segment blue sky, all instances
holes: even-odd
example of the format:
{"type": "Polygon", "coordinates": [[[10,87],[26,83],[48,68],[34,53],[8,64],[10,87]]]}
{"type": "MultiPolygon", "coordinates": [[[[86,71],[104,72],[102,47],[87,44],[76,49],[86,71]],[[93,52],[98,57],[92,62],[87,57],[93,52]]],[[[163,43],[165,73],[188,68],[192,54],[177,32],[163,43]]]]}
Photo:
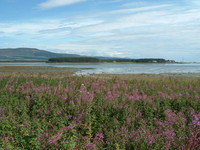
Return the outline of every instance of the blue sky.
{"type": "Polygon", "coordinates": [[[32,47],[59,53],[70,53],[94,56],[110,56],[136,58],[161,58],[170,59],[178,61],[200,61],[200,0],[0,0],[0,48],[32,47]]]}

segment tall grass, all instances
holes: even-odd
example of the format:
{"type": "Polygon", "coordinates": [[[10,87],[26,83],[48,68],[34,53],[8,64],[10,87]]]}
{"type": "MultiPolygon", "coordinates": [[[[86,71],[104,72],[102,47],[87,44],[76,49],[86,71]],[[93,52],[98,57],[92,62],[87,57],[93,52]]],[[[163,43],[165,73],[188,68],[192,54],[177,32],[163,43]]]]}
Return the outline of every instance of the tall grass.
{"type": "Polygon", "coordinates": [[[63,79],[35,77],[34,78],[16,77],[0,77],[0,150],[8,149],[13,150],[60,149],[58,150],[67,149],[112,149],[121,150],[121,149],[164,150],[170,149],[175,150],[179,149],[186,150],[200,149],[200,79],[190,79],[164,78],[149,80],[124,80],[115,78],[109,79],[78,77],[67,77],[63,79]]]}

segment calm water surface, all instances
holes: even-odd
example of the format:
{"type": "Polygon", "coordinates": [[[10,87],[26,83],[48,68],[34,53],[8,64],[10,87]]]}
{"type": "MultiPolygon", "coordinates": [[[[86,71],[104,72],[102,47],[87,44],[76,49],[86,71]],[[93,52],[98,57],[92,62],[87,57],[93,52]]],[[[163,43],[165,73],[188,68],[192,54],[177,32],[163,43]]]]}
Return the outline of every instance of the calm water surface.
{"type": "Polygon", "coordinates": [[[137,74],[146,73],[150,74],[169,73],[200,73],[200,64],[136,64],[132,63],[128,64],[55,64],[37,63],[0,63],[0,66],[39,66],[58,67],[62,67],[77,68],[81,68],[83,69],[75,74],[97,74],[101,73],[114,74],[137,74]]]}

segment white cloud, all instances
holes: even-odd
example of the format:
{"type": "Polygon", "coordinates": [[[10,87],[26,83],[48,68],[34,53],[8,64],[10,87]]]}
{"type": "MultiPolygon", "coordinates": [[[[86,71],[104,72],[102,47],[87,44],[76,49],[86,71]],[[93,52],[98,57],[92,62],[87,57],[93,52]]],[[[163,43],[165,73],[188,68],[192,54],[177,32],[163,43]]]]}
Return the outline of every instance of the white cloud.
{"type": "Polygon", "coordinates": [[[200,1],[198,0],[190,0],[189,2],[193,3],[194,5],[199,6],[200,5],[200,1]]]}
{"type": "Polygon", "coordinates": [[[36,46],[41,49],[51,50],[49,51],[57,50],[57,52],[62,53],[70,53],[83,55],[98,56],[102,56],[119,57],[123,57],[124,53],[125,54],[122,50],[123,46],[121,46],[110,44],[106,44],[102,43],[101,45],[96,45],[96,43],[92,44],[91,43],[77,42],[68,42],[64,43],[49,43],[48,45],[44,44],[33,45],[33,47],[36,46]]]}
{"type": "Polygon", "coordinates": [[[121,18],[121,16],[126,15],[134,14],[139,13],[155,11],[162,10],[167,8],[171,8],[169,7],[173,5],[166,4],[162,4],[164,5],[147,6],[134,8],[124,8],[112,10],[108,11],[100,12],[92,14],[87,14],[89,15],[83,14],[85,15],[81,15],[74,17],[74,19],[78,19],[91,18],[110,18],[108,19],[113,20],[113,18],[121,18]]]}
{"type": "Polygon", "coordinates": [[[70,22],[63,18],[59,19],[57,19],[51,20],[52,19],[35,20],[29,23],[25,22],[20,22],[0,23],[0,37],[4,36],[9,37],[15,37],[19,35],[24,36],[28,36],[34,38],[42,37],[43,38],[53,38],[57,37],[57,38],[65,36],[71,34],[71,31],[72,33],[74,29],[81,28],[98,24],[103,22],[101,20],[91,19],[93,20],[87,19],[83,20],[73,21],[70,22]]]}
{"type": "MultiPolygon", "coordinates": [[[[144,5],[142,7],[118,7],[121,9],[113,9],[109,11],[105,11],[87,14],[83,13],[77,16],[70,16],[70,18],[58,18],[54,20],[43,19],[39,20],[35,20],[29,23],[25,22],[0,23],[0,38],[5,36],[21,40],[26,47],[35,47],[58,52],[82,54],[83,55],[93,55],[110,56],[139,58],[140,57],[164,57],[167,59],[175,59],[194,53],[194,56],[199,55],[200,24],[200,9],[196,7],[175,7],[175,4],[171,3],[160,4],[144,5]]],[[[73,4],[75,2],[80,2],[85,0],[64,1],[58,0],[56,1],[50,0],[40,4],[40,8],[46,9],[60,6],[73,4]]]]}
{"type": "MultiPolygon", "coordinates": [[[[132,29],[140,27],[161,26],[168,26],[182,24],[186,24],[192,22],[197,22],[200,18],[200,13],[199,9],[188,10],[179,12],[175,12],[177,11],[172,9],[170,11],[168,10],[150,10],[146,11],[146,9],[142,8],[144,9],[140,9],[140,12],[136,13],[131,13],[133,14],[126,13],[117,17],[114,17],[109,20],[105,20],[104,22],[94,25],[81,28],[77,30],[77,34],[91,34],[103,32],[112,32],[120,31],[128,29],[132,29]]],[[[139,10],[139,8],[135,9],[137,10],[138,9],[139,10]]]]}
{"type": "Polygon", "coordinates": [[[47,29],[48,28],[54,28],[54,25],[56,24],[42,23],[5,23],[4,25],[0,25],[0,31],[3,31],[5,35],[5,36],[9,36],[13,37],[17,34],[26,34],[31,36],[37,33],[38,31],[47,29]]]}
{"type": "Polygon", "coordinates": [[[42,9],[48,9],[58,7],[69,5],[70,5],[81,2],[85,1],[87,0],[48,0],[44,2],[39,4],[38,7],[42,9]]]}
{"type": "Polygon", "coordinates": [[[172,5],[167,4],[167,5],[165,4],[163,5],[147,6],[143,7],[133,8],[126,8],[122,9],[114,10],[107,12],[101,13],[98,15],[113,15],[120,14],[118,15],[128,14],[135,13],[139,12],[148,11],[154,10],[167,8],[171,6],[172,5]]]}

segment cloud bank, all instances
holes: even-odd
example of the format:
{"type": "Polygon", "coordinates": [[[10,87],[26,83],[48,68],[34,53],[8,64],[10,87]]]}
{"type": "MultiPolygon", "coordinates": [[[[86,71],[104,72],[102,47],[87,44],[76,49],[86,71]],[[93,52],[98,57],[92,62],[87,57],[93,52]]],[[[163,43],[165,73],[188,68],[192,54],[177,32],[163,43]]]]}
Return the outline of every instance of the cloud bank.
{"type": "MultiPolygon", "coordinates": [[[[72,6],[72,10],[80,11],[69,16],[47,17],[21,22],[23,21],[7,22],[0,22],[0,47],[34,47],[55,52],[80,54],[94,56],[94,55],[123,57],[140,58],[148,58],[152,57],[170,59],[178,61],[182,61],[183,58],[186,61],[200,61],[200,45],[199,41],[200,37],[200,8],[196,6],[197,1],[193,1],[195,4],[187,0],[172,2],[152,3],[148,1],[135,5],[135,3],[130,3],[133,5],[123,5],[125,1],[119,1],[120,5],[111,9],[104,10],[97,4],[91,3],[92,1],[87,1],[92,5],[89,7],[99,8],[99,11],[78,10],[72,6]],[[191,4],[189,5],[185,5],[186,2],[191,4]]],[[[69,0],[65,5],[72,4],[79,1],[71,1],[69,0]]],[[[63,0],[61,4],[65,4],[63,0]]],[[[53,2],[52,0],[46,2],[53,2]]]]}
{"type": "Polygon", "coordinates": [[[48,0],[44,2],[39,4],[38,7],[41,9],[49,9],[53,8],[60,7],[68,5],[73,5],[71,4],[79,3],[87,0],[48,0]]]}

